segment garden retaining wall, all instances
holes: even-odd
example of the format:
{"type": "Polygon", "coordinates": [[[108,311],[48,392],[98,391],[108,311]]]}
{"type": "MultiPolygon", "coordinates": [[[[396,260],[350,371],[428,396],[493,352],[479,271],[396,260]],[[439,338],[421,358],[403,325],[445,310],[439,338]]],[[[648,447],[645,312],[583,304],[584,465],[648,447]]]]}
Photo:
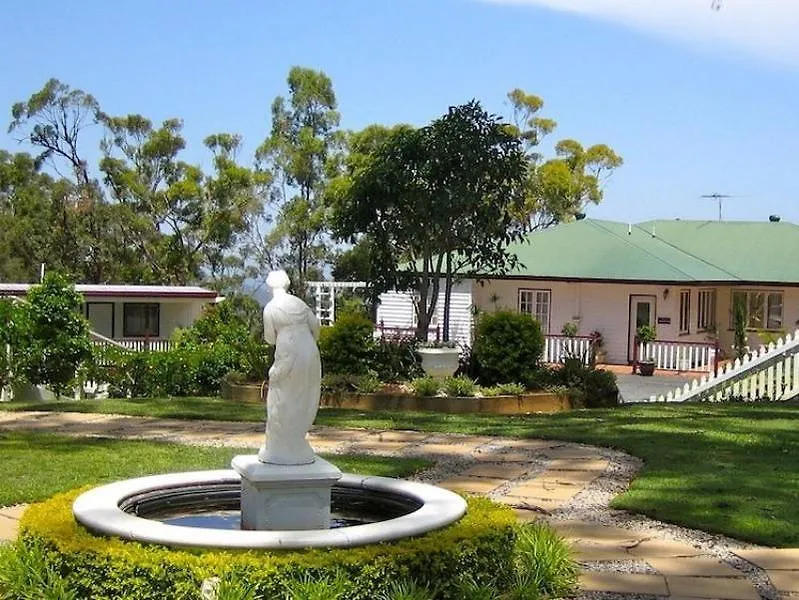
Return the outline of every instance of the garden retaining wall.
{"type": "MultiPolygon", "coordinates": [[[[568,397],[548,392],[537,392],[515,396],[475,397],[420,397],[408,394],[388,393],[361,394],[355,393],[323,393],[320,403],[320,407],[339,408],[374,411],[385,410],[430,411],[454,414],[466,413],[499,414],[555,413],[570,410],[572,407],[568,397]]],[[[237,402],[256,403],[262,402],[262,385],[239,385],[222,382],[221,394],[224,399],[237,402]]],[[[266,393],[266,385],[263,389],[264,398],[266,393]]]]}

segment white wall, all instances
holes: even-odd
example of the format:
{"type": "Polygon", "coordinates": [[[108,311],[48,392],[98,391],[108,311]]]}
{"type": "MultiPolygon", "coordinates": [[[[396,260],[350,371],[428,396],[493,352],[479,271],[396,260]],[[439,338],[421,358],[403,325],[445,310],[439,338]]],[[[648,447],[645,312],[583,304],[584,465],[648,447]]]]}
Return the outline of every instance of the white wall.
{"type": "Polygon", "coordinates": [[[198,298],[141,298],[99,297],[93,296],[85,301],[89,303],[98,302],[103,303],[108,302],[114,304],[114,336],[118,339],[123,338],[123,304],[128,303],[160,303],[159,338],[168,339],[176,328],[184,328],[190,326],[201,314],[204,306],[210,302],[206,299],[198,298]]]}
{"type": "MultiPolygon", "coordinates": [[[[472,282],[468,280],[454,285],[452,290],[450,312],[450,339],[464,345],[471,345],[472,313],[472,282]]],[[[406,329],[413,329],[416,324],[413,306],[413,294],[409,292],[392,292],[381,294],[377,312],[377,321],[378,325],[382,322],[385,327],[396,327],[406,329]]],[[[430,324],[433,328],[443,323],[444,301],[444,282],[442,281],[437,301],[435,313],[430,324]]]]}
{"type": "MultiPolygon", "coordinates": [[[[578,335],[588,335],[595,330],[601,331],[610,362],[622,364],[627,362],[630,302],[630,295],[650,295],[655,297],[656,319],[671,321],[657,324],[657,339],[690,342],[711,342],[708,332],[697,332],[698,292],[709,287],[654,284],[639,284],[514,280],[492,280],[482,285],[474,284],[474,303],[480,310],[489,311],[499,309],[517,310],[518,289],[545,289],[551,291],[550,323],[543,329],[546,334],[559,335],[565,322],[573,321],[579,324],[578,335]],[[679,334],[680,290],[691,290],[690,329],[688,334],[679,334]]],[[[729,353],[732,343],[730,324],[731,287],[719,287],[717,291],[716,319],[722,351],[729,353]]],[[[783,292],[783,330],[792,333],[799,325],[799,288],[746,288],[752,289],[783,292]]],[[[759,336],[750,333],[750,346],[760,346],[759,336]]]]}

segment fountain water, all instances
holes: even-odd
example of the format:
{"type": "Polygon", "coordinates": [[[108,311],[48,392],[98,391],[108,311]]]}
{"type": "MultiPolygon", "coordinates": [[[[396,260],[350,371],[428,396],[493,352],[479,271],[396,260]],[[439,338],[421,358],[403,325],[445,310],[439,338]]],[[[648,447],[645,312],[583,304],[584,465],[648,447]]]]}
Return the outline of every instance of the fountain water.
{"type": "Polygon", "coordinates": [[[288,548],[350,546],[393,540],[440,528],[459,519],[466,511],[466,502],[458,495],[434,486],[386,478],[342,474],[338,468],[315,455],[306,437],[319,409],[321,366],[317,344],[319,322],[306,303],[286,292],[290,282],[284,271],[275,271],[266,279],[273,297],[264,310],[264,335],[267,342],[275,344],[275,362],[270,369],[265,442],[258,454],[234,457],[231,470],[166,474],[121,481],[93,489],[79,496],[72,506],[76,520],[95,533],[172,546],[231,548],[288,548]],[[331,504],[335,517],[331,528],[331,504]]]}

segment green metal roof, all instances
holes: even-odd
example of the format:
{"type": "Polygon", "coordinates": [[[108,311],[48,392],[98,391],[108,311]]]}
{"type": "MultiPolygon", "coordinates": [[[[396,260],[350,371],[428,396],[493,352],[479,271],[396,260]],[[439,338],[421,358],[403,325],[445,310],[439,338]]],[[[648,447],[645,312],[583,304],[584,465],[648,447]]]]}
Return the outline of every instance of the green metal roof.
{"type": "Polygon", "coordinates": [[[522,265],[509,276],[549,279],[681,282],[799,283],[799,226],[789,223],[754,222],[654,221],[631,225],[611,221],[584,219],[532,233],[523,242],[511,245],[510,250],[517,255],[522,265]]]}

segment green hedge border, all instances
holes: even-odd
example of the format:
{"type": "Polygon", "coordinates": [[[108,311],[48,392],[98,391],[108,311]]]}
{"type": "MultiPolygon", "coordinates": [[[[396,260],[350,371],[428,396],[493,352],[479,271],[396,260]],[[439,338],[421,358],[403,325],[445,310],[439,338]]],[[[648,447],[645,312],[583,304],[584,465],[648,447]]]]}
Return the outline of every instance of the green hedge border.
{"type": "Polygon", "coordinates": [[[124,600],[199,599],[202,581],[211,577],[234,577],[253,583],[264,598],[283,597],[288,582],[309,577],[316,579],[343,573],[354,586],[346,598],[356,600],[372,599],[394,581],[412,576],[417,582],[436,587],[441,599],[458,599],[458,583],[466,578],[485,583],[512,577],[513,550],[518,528],[513,510],[483,498],[469,497],[467,513],[461,520],[443,529],[397,542],[345,549],[315,549],[280,552],[252,551],[227,551],[174,549],[93,535],[75,521],[71,511],[73,501],[86,487],[61,494],[28,508],[20,521],[20,543],[28,545],[43,544],[47,551],[47,561],[83,598],[124,600]]]}

